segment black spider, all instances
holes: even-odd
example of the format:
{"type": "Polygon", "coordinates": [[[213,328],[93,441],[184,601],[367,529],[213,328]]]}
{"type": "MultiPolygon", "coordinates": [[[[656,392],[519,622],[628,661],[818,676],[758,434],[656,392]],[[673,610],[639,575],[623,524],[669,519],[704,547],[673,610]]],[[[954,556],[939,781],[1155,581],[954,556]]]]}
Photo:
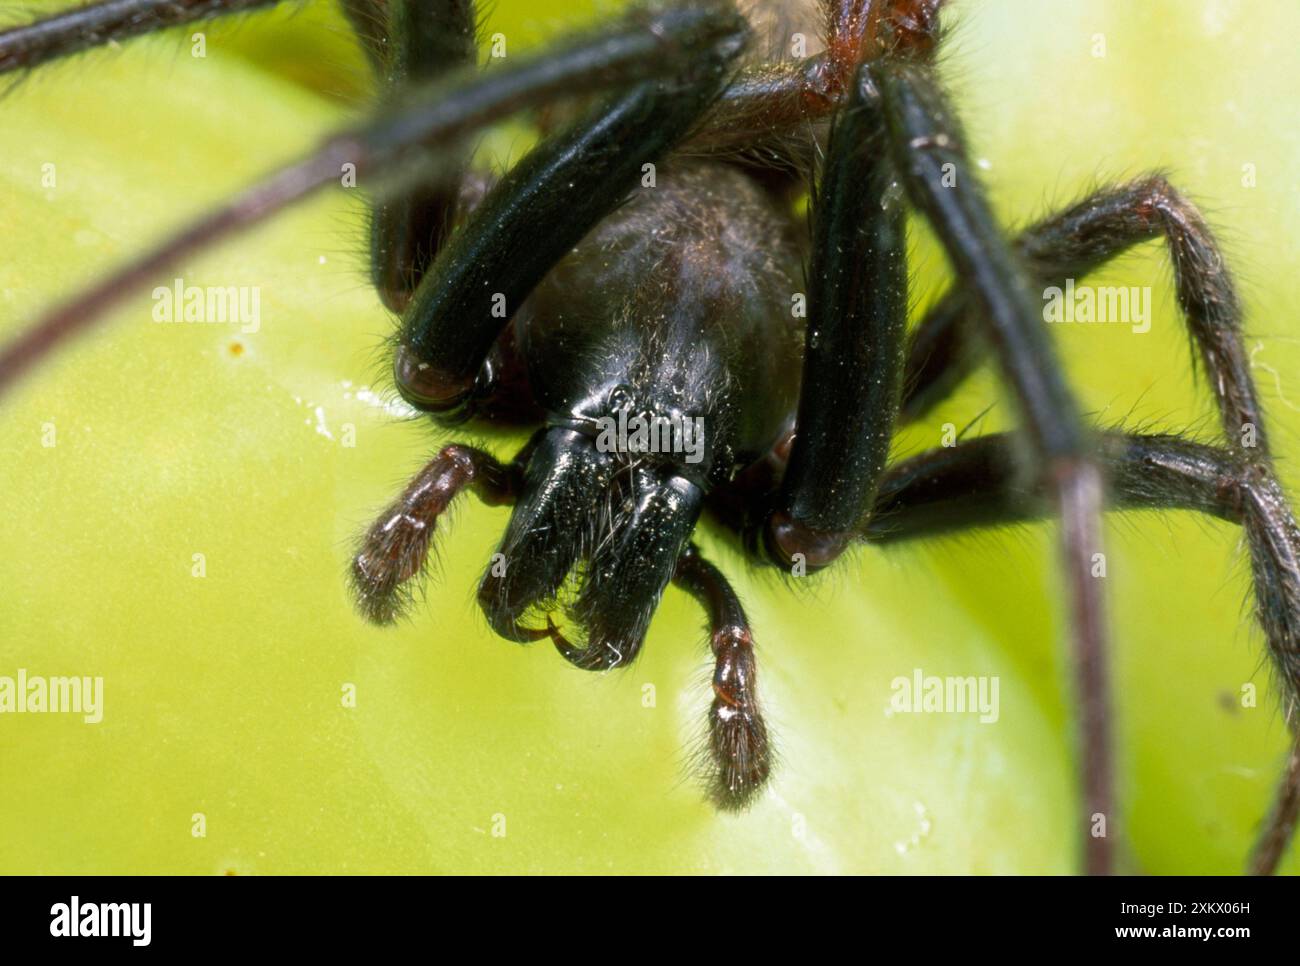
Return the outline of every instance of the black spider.
{"type": "MultiPolygon", "coordinates": [[[[601,32],[476,76],[473,4],[467,0],[345,0],[345,8],[391,98],[375,119],[343,133],[45,317],[0,354],[0,389],[131,290],[194,250],[271,214],[337,176],[342,166],[403,177],[374,204],[372,257],[375,287],[403,323],[393,351],[398,391],[445,425],[474,419],[539,427],[511,464],[464,445],[444,447],[365,535],[351,571],[360,610],[381,624],[399,615],[424,567],[439,516],[463,489],[515,509],[478,596],[496,633],[520,643],[549,638],[569,662],[600,671],[634,660],[665,586],[675,580],[707,608],[716,663],[710,719],[711,793],[720,808],[743,808],[763,787],[772,763],[757,696],[750,626],[728,582],[690,543],[705,509],[738,535],[754,557],[798,574],[829,565],[856,541],[888,542],[1059,513],[1081,716],[1084,829],[1113,814],[1104,624],[1099,584],[1091,575],[1104,492],[1111,507],[1191,508],[1241,524],[1250,546],[1258,617],[1291,702],[1300,692],[1300,535],[1277,480],[1242,340],[1238,299],[1220,253],[1198,211],[1159,175],[1108,188],[1006,241],[985,202],[956,121],[932,70],[942,0],[824,0],[824,50],[794,61],[752,56],[754,34],[785,38],[806,12],[769,2],[642,6],[601,32]],[[1057,362],[1032,291],[1085,273],[1150,237],[1164,237],[1174,265],[1179,304],[1216,396],[1226,440],[1218,448],[1167,436],[1088,431],[1057,362]],[[1020,407],[1021,434],[986,436],[888,465],[893,432],[948,394],[988,352],[1020,407]],[[567,98],[586,105],[490,187],[466,176],[463,136],[507,114],[567,98]],[[904,197],[929,219],[960,279],[908,339],[904,197]],[[814,186],[809,229],[795,210],[809,174],[814,186]]],[[[110,0],[0,33],[0,71],[28,68],[92,45],[275,0],[110,0]]],[[[1252,863],[1257,872],[1275,868],[1295,820],[1299,780],[1295,755],[1252,863]]],[[[1087,871],[1111,870],[1111,839],[1084,832],[1087,871]]]]}

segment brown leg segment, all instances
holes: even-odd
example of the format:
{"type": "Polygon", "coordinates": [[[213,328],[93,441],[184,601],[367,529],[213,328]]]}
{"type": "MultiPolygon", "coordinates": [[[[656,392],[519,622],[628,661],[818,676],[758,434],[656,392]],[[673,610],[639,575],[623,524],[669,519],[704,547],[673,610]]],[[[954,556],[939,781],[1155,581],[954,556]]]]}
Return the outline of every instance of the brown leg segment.
{"type": "Polygon", "coordinates": [[[706,607],[710,628],[710,645],[716,661],[713,682],[714,697],[709,714],[710,796],[720,810],[738,811],[750,806],[769,778],[771,759],[767,731],[757,702],[755,658],[751,632],[742,606],[723,574],[691,545],[678,562],[673,580],[706,607]]]}
{"type": "Polygon", "coordinates": [[[512,502],[522,486],[523,460],[505,466],[483,451],[454,443],[445,448],[415,476],[398,499],[381,514],[364,536],[349,573],[358,609],[374,624],[390,624],[403,615],[413,600],[413,581],[424,569],[438,520],[458,494],[469,487],[489,506],[512,502]]]}

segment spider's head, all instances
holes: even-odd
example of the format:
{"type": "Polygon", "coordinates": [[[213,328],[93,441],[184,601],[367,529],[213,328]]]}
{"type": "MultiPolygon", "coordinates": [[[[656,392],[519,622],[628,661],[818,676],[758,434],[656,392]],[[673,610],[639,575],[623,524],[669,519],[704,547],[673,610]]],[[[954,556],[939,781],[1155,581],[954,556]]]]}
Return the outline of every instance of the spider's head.
{"type": "Polygon", "coordinates": [[[701,488],[663,463],[629,461],[599,449],[593,436],[566,427],[547,430],[530,458],[525,485],[501,545],[479,587],[479,602],[496,633],[523,643],[549,636],[565,658],[583,669],[603,670],[630,663],[639,651],[649,623],[698,518],[704,498],[701,488]],[[561,610],[559,625],[551,616],[561,610]]]}

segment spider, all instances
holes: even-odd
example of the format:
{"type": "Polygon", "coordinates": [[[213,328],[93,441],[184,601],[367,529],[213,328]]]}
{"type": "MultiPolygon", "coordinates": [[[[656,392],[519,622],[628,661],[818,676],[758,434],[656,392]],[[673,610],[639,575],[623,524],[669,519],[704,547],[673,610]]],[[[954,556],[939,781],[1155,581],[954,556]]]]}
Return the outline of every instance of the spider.
{"type": "MultiPolygon", "coordinates": [[[[404,399],[448,427],[472,421],[537,427],[529,443],[507,464],[470,445],[445,446],[363,536],[350,572],[359,610],[380,624],[401,616],[418,586],[440,518],[463,492],[514,508],[506,534],[480,585],[479,600],[493,630],[514,642],[550,641],[569,663],[598,672],[630,664],[670,581],[697,597],[708,615],[715,668],[709,723],[710,794],[720,809],[743,809],[761,793],[773,765],[758,696],[752,632],[736,593],[690,539],[706,511],[734,534],[755,560],[798,575],[830,566],[857,542],[888,543],[1058,513],[1081,719],[1082,848],[1088,872],[1111,871],[1112,840],[1089,831],[1113,813],[1104,613],[1094,566],[1102,507],[1189,508],[1241,524],[1249,541],[1259,623],[1291,696],[1300,680],[1300,536],[1277,479],[1240,331],[1242,317],[1229,273],[1201,214],[1158,174],[1111,186],[1007,239],[989,211],[955,116],[933,70],[942,0],[830,0],[820,9],[825,48],[791,61],[761,43],[811,21],[808,11],[771,4],[645,5],[598,33],[476,77],[473,5],[435,0],[350,0],[344,6],[391,99],[379,112],[46,315],[0,354],[0,389],[138,285],[192,252],[287,206],[352,164],[359,173],[389,173],[401,187],[375,199],[371,231],[374,287],[402,321],[393,345],[393,378],[404,399]],[[1226,440],[1214,447],[1172,436],[1089,430],[1060,369],[1033,292],[1045,283],[1083,276],[1137,243],[1162,237],[1174,263],[1178,302],[1213,388],[1226,440]],[[890,464],[894,430],[930,411],[985,357],[992,357],[1018,407],[1022,431],[976,438],[890,464]],[[908,336],[904,227],[907,202],[931,223],[961,281],[908,336]],[[464,136],[506,114],[546,106],[548,137],[491,185],[465,174],[464,136]],[[605,100],[570,111],[555,104],[599,89],[605,100]],[[807,225],[795,207],[811,171],[814,191],[807,225]]],[[[272,0],[110,0],[0,33],[0,70],[25,69],[103,42],[272,0]]],[[[1285,848],[1297,807],[1295,757],[1252,863],[1270,872],[1285,848]]]]}

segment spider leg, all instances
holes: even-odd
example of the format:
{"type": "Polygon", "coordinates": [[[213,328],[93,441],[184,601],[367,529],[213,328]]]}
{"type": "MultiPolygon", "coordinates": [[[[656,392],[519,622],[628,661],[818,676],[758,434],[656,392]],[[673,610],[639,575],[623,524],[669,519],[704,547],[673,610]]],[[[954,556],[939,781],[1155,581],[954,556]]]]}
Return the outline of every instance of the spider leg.
{"type": "Polygon", "coordinates": [[[0,350],[0,395],[41,358],[97,322],[119,302],[190,255],[267,218],[336,179],[353,164],[358,178],[392,172],[416,161],[431,164],[429,145],[442,145],[519,110],[593,90],[621,87],[653,77],[671,76],[725,42],[735,42],[742,25],[729,11],[711,3],[687,7],[668,7],[654,13],[637,12],[599,32],[582,35],[537,54],[513,57],[508,65],[466,79],[459,74],[417,89],[369,121],[331,136],[306,157],[263,178],[217,209],[200,217],[108,275],[37,318],[33,325],[0,350]]]}
{"type": "Polygon", "coordinates": [[[710,631],[710,646],[716,662],[712,684],[714,697],[709,713],[710,797],[721,810],[740,810],[748,806],[767,781],[772,763],[766,727],[757,701],[756,666],[751,631],[741,603],[723,574],[690,544],[679,559],[673,580],[706,607],[710,631]]]}
{"type": "MultiPolygon", "coordinates": [[[[1052,481],[1061,519],[1072,606],[1077,685],[1083,720],[1082,780],[1086,816],[1113,813],[1103,603],[1088,566],[1100,545],[1101,481],[1072,395],[1042,330],[1024,277],[971,177],[947,106],[924,63],[934,46],[937,5],[898,0],[879,4],[866,14],[876,51],[884,54],[860,69],[846,107],[834,126],[815,209],[812,272],[804,372],[796,431],[777,502],[762,530],[767,554],[781,565],[826,566],[843,552],[869,509],[886,460],[898,404],[906,299],[901,212],[888,199],[890,155],[915,203],[927,214],[964,277],[971,278],[1003,363],[1004,375],[1020,403],[1032,446],[1052,481]],[[962,180],[950,184],[947,169],[961,167],[962,180]]],[[[1088,872],[1109,872],[1111,847],[1104,837],[1087,835],[1084,850],[1088,872]]]]}
{"type": "MultiPolygon", "coordinates": [[[[388,99],[411,85],[431,81],[476,62],[474,0],[387,0],[382,5],[370,0],[361,5],[353,1],[346,8],[388,99]]],[[[460,176],[435,178],[432,182],[418,182],[373,200],[370,230],[372,281],[386,307],[401,314],[456,221],[460,176]]],[[[447,146],[441,165],[459,170],[465,165],[465,151],[447,146]]]]}
{"type": "MultiPolygon", "coordinates": [[[[1110,505],[1118,509],[1190,509],[1242,525],[1248,542],[1252,568],[1256,616],[1287,687],[1288,717],[1294,717],[1296,681],[1300,679],[1300,530],[1274,475],[1239,449],[1208,446],[1172,436],[1108,433],[1100,435],[1098,450],[1107,479],[1110,505]]],[[[1044,485],[1016,472],[1013,438],[999,434],[963,442],[954,447],[930,451],[891,467],[881,485],[874,513],[863,535],[875,543],[889,543],[971,528],[1034,519],[1044,514],[1044,485]]],[[[1251,871],[1263,875],[1275,870],[1293,830],[1300,805],[1299,746],[1293,748],[1272,809],[1251,858],[1251,871]]]]}
{"type": "Polygon", "coordinates": [[[18,70],[35,68],[47,62],[112,42],[122,41],[169,27],[274,5],[281,0],[100,0],[24,24],[0,30],[0,74],[18,70]]]}
{"type": "MultiPolygon", "coordinates": [[[[342,0],[341,5],[386,94],[475,63],[474,0],[342,0]]],[[[280,0],[105,0],[0,32],[0,72],[39,66],[49,60],[176,25],[272,5],[280,0]]],[[[373,203],[371,226],[372,272],[374,284],[386,306],[400,313],[453,223],[458,192],[455,179],[444,179],[432,184],[416,184],[373,203]]]]}
{"type": "Polygon", "coordinates": [[[884,118],[864,67],[846,104],[836,117],[814,206],[804,365],[794,439],[777,501],[762,534],[768,554],[781,567],[802,563],[813,570],[828,565],[845,550],[870,508],[888,456],[900,394],[907,307],[906,248],[902,200],[888,197],[895,173],[883,149],[884,118]]]}
{"type": "Polygon", "coordinates": [[[490,356],[495,343],[538,282],[599,222],[616,208],[644,172],[643,166],[657,160],[686,135],[716,98],[725,81],[727,64],[742,50],[743,22],[716,8],[713,23],[720,28],[730,27],[689,66],[683,65],[673,82],[647,82],[597,108],[589,117],[538,145],[502,177],[441,251],[405,313],[394,365],[396,384],[407,401],[448,421],[458,421],[470,414],[476,401],[492,393],[496,365],[490,356]]]}
{"type": "MultiPolygon", "coordinates": [[[[1177,297],[1188,332],[1210,379],[1226,444],[1259,480],[1258,488],[1272,493],[1279,507],[1274,519],[1255,513],[1243,520],[1254,546],[1267,547],[1271,533],[1287,533],[1290,514],[1274,466],[1263,414],[1242,337],[1242,311],[1227,264],[1200,212],[1158,173],[1099,192],[1025,230],[1015,245],[1034,275],[1055,285],[1070,277],[1081,277],[1142,241],[1163,236],[1173,265],[1177,297]]],[[[920,325],[909,349],[908,382],[901,419],[915,418],[953,389],[979,362],[978,342],[969,339],[977,307],[965,291],[952,289],[920,325]]],[[[1300,635],[1292,637],[1280,632],[1267,634],[1271,656],[1287,682],[1291,702],[1300,701],[1300,635]]],[[[1290,766],[1278,794],[1278,810],[1293,814],[1300,795],[1300,769],[1290,766]]],[[[1256,855],[1278,853],[1261,843],[1256,855]]],[[[1297,727],[1295,712],[1287,712],[1291,727],[1297,727]]],[[[1272,623],[1280,629],[1282,617],[1272,623]]]]}
{"type": "Polygon", "coordinates": [[[1291,724],[1295,737],[1276,791],[1273,804],[1263,824],[1263,829],[1258,837],[1247,866],[1250,874],[1263,876],[1275,873],[1293,836],[1297,822],[1300,817],[1300,733],[1296,733],[1295,723],[1293,719],[1291,724]]]}
{"type": "MultiPolygon", "coordinates": [[[[1033,276],[1044,284],[1062,284],[1064,279],[1082,277],[1141,242],[1164,236],[1173,265],[1178,300],[1191,336],[1205,364],[1229,441],[1237,439],[1247,424],[1254,428],[1257,450],[1268,453],[1257,395],[1252,383],[1248,356],[1241,342],[1241,309],[1227,265],[1199,211],[1158,173],[1100,191],[1026,229],[1015,242],[1015,249],[1033,276]]],[[[963,289],[955,287],[945,294],[918,327],[909,347],[906,386],[900,419],[916,420],[954,389],[980,362],[980,342],[970,338],[978,324],[972,317],[977,305],[963,289]]]]}
{"type": "MultiPolygon", "coordinates": [[[[955,446],[932,449],[894,464],[884,474],[873,513],[862,535],[871,543],[889,543],[967,529],[1043,519],[1050,511],[1050,492],[1044,480],[1018,472],[1016,437],[1009,433],[997,433],[958,442],[955,446]]],[[[1190,441],[1174,435],[1104,432],[1096,435],[1096,449],[1107,480],[1108,509],[1191,509],[1235,523],[1244,524],[1248,500],[1276,502],[1275,488],[1262,484],[1252,466],[1229,449],[1190,441]]],[[[1288,512],[1272,521],[1285,530],[1296,530],[1288,512]]],[[[1276,558],[1272,563],[1282,567],[1286,559],[1276,558]]]]}
{"type": "Polygon", "coordinates": [[[1000,364],[1002,376],[1017,401],[1029,446],[1051,488],[1061,521],[1062,546],[1070,609],[1075,681],[1081,720],[1081,775],[1085,828],[1083,853],[1085,870],[1093,875],[1109,873],[1113,849],[1109,837],[1091,832],[1096,816],[1113,816],[1113,791],[1104,610],[1100,583],[1090,575],[1091,560],[1101,545],[1102,482],[1078,408],[1031,295],[1029,281],[982,196],[976,176],[962,146],[954,115],[931,70],[915,59],[897,55],[872,62],[869,73],[883,101],[889,145],[907,192],[934,228],[955,268],[968,283],[980,310],[978,318],[1000,364]]]}
{"type": "Polygon", "coordinates": [[[462,491],[471,490],[488,506],[513,503],[522,489],[524,471],[531,448],[526,448],[510,465],[502,464],[482,450],[459,444],[448,445],[415,476],[395,502],[382,512],[365,534],[350,569],[351,583],[360,613],[375,624],[389,624],[401,617],[412,600],[412,580],[422,573],[430,551],[438,520],[462,491]]]}
{"type": "MultiPolygon", "coordinates": [[[[360,45],[375,75],[382,80],[389,67],[388,49],[392,30],[388,14],[389,0],[339,0],[340,7],[360,45]]],[[[436,12],[433,19],[443,19],[436,12]]],[[[436,42],[440,44],[448,43],[445,39],[436,42]]]]}

